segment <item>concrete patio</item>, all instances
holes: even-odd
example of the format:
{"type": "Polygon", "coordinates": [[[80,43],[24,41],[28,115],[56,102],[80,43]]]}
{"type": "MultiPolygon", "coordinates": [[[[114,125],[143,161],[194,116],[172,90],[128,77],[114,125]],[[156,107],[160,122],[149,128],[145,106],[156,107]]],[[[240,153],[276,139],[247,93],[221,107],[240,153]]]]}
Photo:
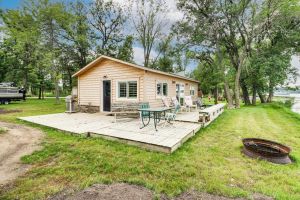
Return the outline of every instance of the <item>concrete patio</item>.
{"type": "Polygon", "coordinates": [[[85,113],[75,113],[71,114],[63,113],[26,117],[22,117],[18,119],[50,127],[63,131],[91,136],[97,136],[112,140],[117,140],[129,144],[152,150],[170,153],[174,151],[183,144],[186,140],[195,135],[195,133],[199,131],[201,127],[205,127],[218,117],[224,110],[224,104],[219,104],[200,111],[198,111],[177,113],[176,121],[171,124],[167,123],[163,120],[158,124],[157,131],[155,131],[153,120],[152,118],[149,125],[141,129],[141,123],[139,119],[123,119],[116,122],[114,116],[109,116],[102,113],[89,114],[85,113]],[[199,116],[201,111],[206,111],[210,116],[210,120],[204,123],[199,123],[199,116]]]}

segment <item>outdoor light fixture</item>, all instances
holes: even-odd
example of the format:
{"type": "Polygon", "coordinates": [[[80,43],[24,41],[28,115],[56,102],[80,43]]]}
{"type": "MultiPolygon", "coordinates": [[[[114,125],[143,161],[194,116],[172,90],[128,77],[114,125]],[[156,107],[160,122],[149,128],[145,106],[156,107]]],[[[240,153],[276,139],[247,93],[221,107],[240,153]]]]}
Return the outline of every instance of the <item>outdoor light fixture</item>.
{"type": "Polygon", "coordinates": [[[172,83],[173,84],[175,84],[177,82],[173,80],[172,83]]]}
{"type": "Polygon", "coordinates": [[[104,75],[103,78],[106,79],[107,77],[107,75],[104,75]]]}

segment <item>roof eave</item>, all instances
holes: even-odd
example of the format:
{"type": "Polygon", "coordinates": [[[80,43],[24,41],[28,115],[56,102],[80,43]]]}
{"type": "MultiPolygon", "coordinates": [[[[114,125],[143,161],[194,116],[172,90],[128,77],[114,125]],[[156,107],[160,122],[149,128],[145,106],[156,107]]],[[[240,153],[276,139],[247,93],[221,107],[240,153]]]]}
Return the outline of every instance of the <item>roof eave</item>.
{"type": "Polygon", "coordinates": [[[120,60],[106,56],[102,55],[90,63],[74,74],[73,73],[72,77],[76,77],[80,75],[91,68],[92,66],[101,60],[104,59],[112,60],[113,61],[122,63],[126,65],[132,66],[133,67],[138,68],[142,70],[149,71],[155,73],[157,73],[169,76],[178,78],[183,79],[194,82],[199,83],[200,83],[199,81],[189,78],[180,76],[178,75],[172,74],[165,72],[160,71],[149,68],[144,67],[140,66],[120,60]]]}

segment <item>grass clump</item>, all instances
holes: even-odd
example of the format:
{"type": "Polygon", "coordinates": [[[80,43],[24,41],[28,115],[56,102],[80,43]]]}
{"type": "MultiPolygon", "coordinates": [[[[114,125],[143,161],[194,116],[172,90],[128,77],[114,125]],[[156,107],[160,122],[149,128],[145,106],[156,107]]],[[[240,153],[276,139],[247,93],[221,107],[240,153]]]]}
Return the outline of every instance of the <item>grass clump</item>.
{"type": "Polygon", "coordinates": [[[7,129],[5,128],[0,127],[0,134],[3,134],[7,132],[7,129]]]}

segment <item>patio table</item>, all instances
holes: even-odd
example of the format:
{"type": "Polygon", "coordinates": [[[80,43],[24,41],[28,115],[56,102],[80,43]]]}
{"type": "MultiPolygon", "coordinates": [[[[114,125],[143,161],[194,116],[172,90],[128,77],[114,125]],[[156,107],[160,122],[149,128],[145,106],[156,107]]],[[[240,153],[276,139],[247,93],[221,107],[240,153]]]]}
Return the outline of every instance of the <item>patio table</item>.
{"type": "Polygon", "coordinates": [[[155,130],[157,131],[157,123],[159,123],[161,119],[162,114],[162,112],[164,117],[166,113],[166,111],[169,111],[173,108],[162,107],[158,107],[160,108],[142,108],[137,110],[141,113],[140,114],[141,120],[143,125],[144,126],[139,128],[141,129],[149,125],[151,117],[151,113],[152,114],[154,123],[155,130]],[[144,118],[148,118],[147,122],[145,124],[145,122],[144,118]],[[145,114],[146,113],[148,114],[145,114]]]}

